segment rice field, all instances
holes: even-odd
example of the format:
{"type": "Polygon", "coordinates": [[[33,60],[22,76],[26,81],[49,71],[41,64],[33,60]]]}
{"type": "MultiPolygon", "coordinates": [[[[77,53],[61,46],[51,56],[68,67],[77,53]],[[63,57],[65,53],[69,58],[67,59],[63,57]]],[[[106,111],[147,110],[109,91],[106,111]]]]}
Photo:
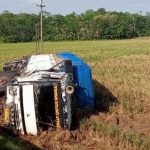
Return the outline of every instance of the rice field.
{"type": "MultiPolygon", "coordinates": [[[[107,115],[115,114],[119,120],[117,127],[123,133],[135,133],[139,136],[144,135],[148,141],[148,149],[150,146],[150,95],[150,38],[140,38],[128,40],[113,40],[91,41],[60,42],[44,42],[44,53],[57,53],[63,51],[68,51],[76,54],[83,59],[91,66],[93,77],[95,91],[96,103],[98,112],[102,112],[107,115]],[[117,102],[113,103],[111,100],[115,99],[117,102]]],[[[0,44],[0,70],[2,70],[2,65],[6,62],[27,55],[35,54],[36,48],[35,43],[20,43],[16,44],[0,44]]],[[[134,135],[132,143],[137,139],[134,135]]],[[[143,146],[141,143],[141,149],[147,148],[146,146],[142,147],[143,146]]],[[[100,132],[104,132],[101,129],[100,132]]]]}

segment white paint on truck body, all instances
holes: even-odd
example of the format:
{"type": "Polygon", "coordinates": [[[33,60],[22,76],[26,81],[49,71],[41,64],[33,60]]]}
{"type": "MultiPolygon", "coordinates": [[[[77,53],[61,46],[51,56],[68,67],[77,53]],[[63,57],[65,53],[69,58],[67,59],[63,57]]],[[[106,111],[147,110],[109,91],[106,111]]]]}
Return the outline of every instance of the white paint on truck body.
{"type": "Polygon", "coordinates": [[[20,87],[18,86],[7,86],[7,99],[6,104],[9,105],[15,106],[16,115],[17,114],[18,114],[15,119],[16,119],[16,124],[17,122],[16,129],[18,130],[23,134],[24,134],[22,118],[21,102],[20,101],[20,87]]]}
{"type": "Polygon", "coordinates": [[[22,86],[23,92],[23,105],[24,113],[25,125],[27,134],[37,135],[37,124],[35,110],[34,94],[33,87],[33,85],[24,85],[22,86]]]}
{"type": "Polygon", "coordinates": [[[20,95],[20,87],[18,86],[14,86],[14,100],[17,107],[18,117],[19,117],[18,120],[19,118],[18,123],[17,129],[20,131],[21,131],[22,134],[24,134],[23,126],[21,109],[20,95]]]}
{"type": "Polygon", "coordinates": [[[44,70],[48,70],[57,64],[55,60],[55,58],[53,54],[46,54],[42,55],[35,55],[31,56],[31,57],[27,65],[26,73],[27,72],[40,71],[44,70]]]}

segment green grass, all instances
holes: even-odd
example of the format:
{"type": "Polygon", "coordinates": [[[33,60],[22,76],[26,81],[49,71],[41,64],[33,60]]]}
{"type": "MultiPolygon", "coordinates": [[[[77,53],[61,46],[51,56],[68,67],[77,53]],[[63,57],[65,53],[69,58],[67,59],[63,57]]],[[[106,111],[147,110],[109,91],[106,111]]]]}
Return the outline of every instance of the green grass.
{"type": "MultiPolygon", "coordinates": [[[[94,41],[90,41],[62,42],[45,42],[44,44],[44,48],[46,53],[66,51],[69,51],[79,55],[80,57],[84,58],[85,61],[89,62],[106,61],[111,58],[115,58],[120,57],[125,55],[140,54],[149,54],[150,52],[150,42],[149,44],[150,39],[142,40],[144,39],[135,39],[133,40],[118,40],[94,41]]],[[[35,53],[35,43],[21,43],[16,44],[0,44],[0,55],[1,69],[2,67],[2,63],[13,59],[18,58],[24,55],[29,55],[35,53]]]]}
{"type": "Polygon", "coordinates": [[[16,140],[11,137],[4,135],[0,135],[0,149],[5,150],[27,150],[27,149],[23,147],[25,146],[22,145],[16,140]]]}

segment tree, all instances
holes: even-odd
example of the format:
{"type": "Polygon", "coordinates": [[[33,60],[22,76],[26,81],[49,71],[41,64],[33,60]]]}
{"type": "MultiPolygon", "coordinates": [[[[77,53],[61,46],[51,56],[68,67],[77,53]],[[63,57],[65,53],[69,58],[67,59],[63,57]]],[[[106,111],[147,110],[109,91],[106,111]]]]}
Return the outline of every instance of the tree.
{"type": "MultiPolygon", "coordinates": [[[[95,11],[90,9],[79,15],[74,12],[65,16],[58,14],[54,15],[50,14],[43,17],[43,24],[44,40],[48,41],[48,40],[52,41],[69,40],[84,40],[105,39],[114,39],[119,38],[117,39],[131,38],[141,36],[150,36],[150,14],[148,11],[145,15],[139,14],[134,14],[119,12],[107,12],[104,8],[100,8],[95,11]]],[[[0,42],[27,42],[36,40],[36,34],[35,30],[39,30],[40,24],[40,19],[39,15],[33,14],[28,14],[24,13],[14,14],[8,11],[4,11],[4,12],[0,14],[0,42]]]]}

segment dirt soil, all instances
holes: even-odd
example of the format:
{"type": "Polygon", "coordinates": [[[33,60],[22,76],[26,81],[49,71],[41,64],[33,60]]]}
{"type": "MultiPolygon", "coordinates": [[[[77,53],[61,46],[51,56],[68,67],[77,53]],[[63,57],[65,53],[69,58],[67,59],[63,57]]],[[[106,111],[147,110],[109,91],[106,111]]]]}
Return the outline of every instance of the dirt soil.
{"type": "Polygon", "coordinates": [[[107,144],[103,138],[97,135],[96,136],[92,130],[78,130],[74,131],[60,130],[56,130],[50,129],[49,131],[45,131],[40,134],[38,137],[32,136],[21,137],[24,139],[30,142],[44,150],[76,150],[80,149],[85,150],[91,150],[89,149],[96,150],[111,150],[111,147],[107,146],[106,144],[107,144]]]}
{"type": "MultiPolygon", "coordinates": [[[[42,132],[39,136],[35,137],[33,136],[21,137],[28,141],[41,148],[41,149],[48,150],[68,150],[73,149],[73,150],[77,149],[88,150],[92,149],[97,150],[111,150],[116,149],[116,145],[118,145],[118,143],[116,143],[103,136],[103,134],[98,133],[98,134],[91,129],[87,126],[87,129],[86,127],[78,129],[74,131],[59,130],[55,130],[51,128],[47,131],[42,132]]],[[[112,123],[117,125],[124,133],[131,133],[133,132],[142,135],[146,136],[150,136],[150,113],[137,114],[131,115],[126,115],[121,112],[119,108],[117,108],[118,112],[112,113],[104,113],[100,112],[96,114],[89,117],[88,121],[91,122],[96,122],[97,124],[101,123],[112,124],[112,123]]],[[[129,146],[128,149],[130,149],[129,146]]],[[[117,148],[120,149],[122,148],[117,148]]]]}

